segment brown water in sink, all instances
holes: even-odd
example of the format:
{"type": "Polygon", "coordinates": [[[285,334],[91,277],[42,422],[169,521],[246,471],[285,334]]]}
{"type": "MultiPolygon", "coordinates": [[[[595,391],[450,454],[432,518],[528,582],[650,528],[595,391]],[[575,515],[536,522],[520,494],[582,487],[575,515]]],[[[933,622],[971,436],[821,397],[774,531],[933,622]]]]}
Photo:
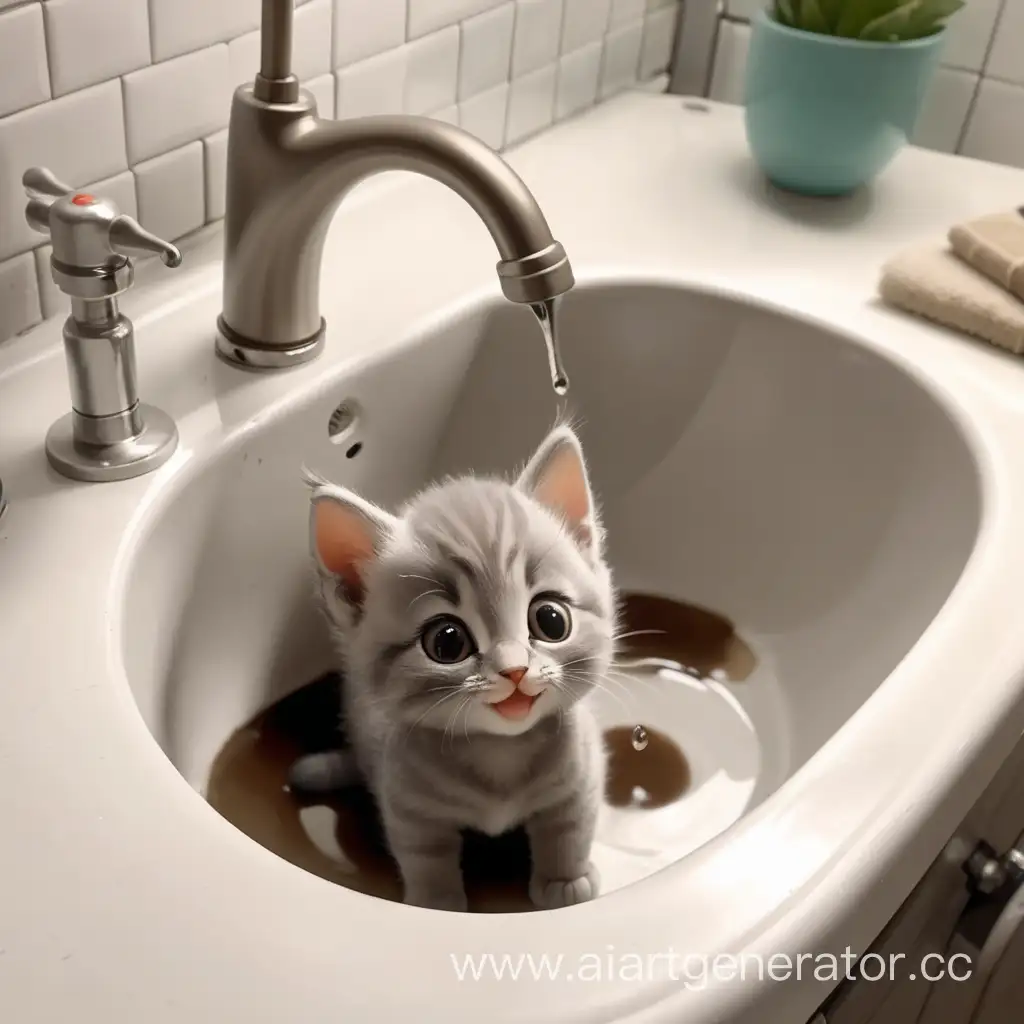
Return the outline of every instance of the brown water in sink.
{"type": "Polygon", "coordinates": [[[620,657],[624,660],[647,658],[676,664],[703,678],[715,672],[724,672],[730,682],[746,681],[755,668],[756,660],[752,650],[737,634],[733,623],[725,617],[703,608],[664,597],[644,594],[625,594],[620,605],[621,632],[627,634],[622,641],[620,657]]]}
{"type": "MultiPolygon", "coordinates": [[[[289,862],[327,880],[386,899],[401,900],[401,887],[397,870],[384,845],[373,799],[361,788],[307,798],[287,790],[289,766],[301,755],[337,746],[341,680],[331,672],[272,705],[231,736],[214,761],[206,793],[209,804],[245,834],[289,862]]],[[[648,630],[623,641],[623,658],[651,658],[680,665],[702,676],[723,670],[732,681],[747,679],[755,664],[754,656],[729,621],[710,611],[660,597],[639,594],[623,596],[623,631],[648,630]]],[[[647,746],[641,751],[633,747],[631,725],[613,728],[604,733],[609,752],[609,774],[605,797],[609,805],[645,811],[668,805],[686,794],[691,774],[685,755],[671,739],[645,723],[647,746]]],[[[467,832],[464,843],[463,867],[471,911],[507,912],[533,909],[528,899],[529,849],[522,829],[494,838],[467,832]]]]}

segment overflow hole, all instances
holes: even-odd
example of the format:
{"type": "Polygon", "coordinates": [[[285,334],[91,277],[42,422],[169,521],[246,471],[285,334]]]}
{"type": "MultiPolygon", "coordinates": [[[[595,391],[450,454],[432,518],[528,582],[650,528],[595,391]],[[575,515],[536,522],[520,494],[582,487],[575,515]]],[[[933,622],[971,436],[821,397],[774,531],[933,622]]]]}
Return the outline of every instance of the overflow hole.
{"type": "MultiPolygon", "coordinates": [[[[331,442],[338,445],[349,443],[353,434],[358,426],[362,411],[357,402],[351,399],[347,399],[339,404],[331,414],[328,424],[328,437],[331,442]]],[[[352,445],[347,454],[350,458],[357,454],[362,444],[352,445]]]]}
{"type": "Polygon", "coordinates": [[[357,456],[361,451],[363,446],[361,442],[356,442],[347,450],[346,455],[347,458],[351,459],[357,456]]]}

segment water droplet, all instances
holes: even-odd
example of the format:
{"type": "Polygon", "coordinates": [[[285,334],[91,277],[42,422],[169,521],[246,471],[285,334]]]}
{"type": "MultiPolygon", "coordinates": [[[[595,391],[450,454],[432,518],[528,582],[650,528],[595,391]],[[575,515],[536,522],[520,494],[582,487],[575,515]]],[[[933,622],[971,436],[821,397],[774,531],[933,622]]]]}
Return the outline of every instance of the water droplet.
{"type": "Polygon", "coordinates": [[[634,729],[632,735],[632,745],[635,750],[642,751],[647,747],[649,740],[648,731],[641,725],[637,725],[634,729]]]}
{"type": "Polygon", "coordinates": [[[555,321],[556,317],[557,299],[550,299],[543,302],[532,304],[531,307],[541,328],[545,343],[553,389],[560,396],[566,395],[569,388],[569,382],[562,363],[555,321]]]}

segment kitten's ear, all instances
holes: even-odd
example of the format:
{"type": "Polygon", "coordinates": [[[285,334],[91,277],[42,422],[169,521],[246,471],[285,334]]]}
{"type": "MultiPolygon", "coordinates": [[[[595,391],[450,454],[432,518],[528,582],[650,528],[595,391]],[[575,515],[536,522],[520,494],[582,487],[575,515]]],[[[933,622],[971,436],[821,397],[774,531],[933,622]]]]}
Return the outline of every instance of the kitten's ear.
{"type": "Polygon", "coordinates": [[[575,433],[566,425],[554,429],[541,444],[520,476],[516,486],[563,519],[577,541],[586,552],[594,554],[599,552],[601,537],[592,493],[581,445],[575,433]]]}
{"type": "Polygon", "coordinates": [[[366,571],[379,555],[384,543],[395,527],[398,519],[347,490],[327,485],[318,487],[311,497],[310,520],[310,539],[312,552],[321,571],[336,578],[343,585],[347,599],[355,605],[360,605],[364,596],[366,571]]]}

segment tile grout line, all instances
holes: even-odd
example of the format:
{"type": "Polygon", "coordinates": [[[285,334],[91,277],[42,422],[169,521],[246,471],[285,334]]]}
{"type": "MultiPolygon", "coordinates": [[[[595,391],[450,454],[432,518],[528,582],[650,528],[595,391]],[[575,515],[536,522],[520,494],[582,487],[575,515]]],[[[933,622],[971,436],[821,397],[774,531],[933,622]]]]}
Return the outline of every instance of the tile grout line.
{"type": "Polygon", "coordinates": [[[51,29],[50,18],[45,7],[40,2],[40,14],[43,24],[44,55],[47,63],[47,76],[49,85],[50,101],[57,98],[54,79],[54,71],[53,62],[51,59],[51,48],[50,41],[51,29]]]}
{"type": "Polygon", "coordinates": [[[156,59],[155,21],[153,8],[154,0],[146,0],[147,14],[147,28],[149,38],[151,66],[159,63],[156,59]]]}
{"type": "Polygon", "coordinates": [[[999,8],[986,48],[982,63],[962,125],[953,152],[961,154],[969,132],[971,124],[977,105],[983,83],[987,77],[985,73],[1007,6],[1008,0],[1000,0],[999,8]]]}

